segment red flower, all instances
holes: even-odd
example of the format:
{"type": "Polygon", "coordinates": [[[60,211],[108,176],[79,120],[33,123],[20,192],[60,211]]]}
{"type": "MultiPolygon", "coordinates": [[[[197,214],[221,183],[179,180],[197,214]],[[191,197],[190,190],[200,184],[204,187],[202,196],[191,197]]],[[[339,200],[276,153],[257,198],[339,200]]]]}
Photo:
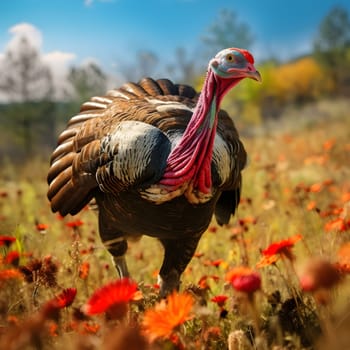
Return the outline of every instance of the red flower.
{"type": "Polygon", "coordinates": [[[216,226],[211,226],[208,228],[208,232],[212,233],[216,233],[218,229],[218,227],[216,226]]]}
{"type": "Polygon", "coordinates": [[[223,262],[224,264],[224,260],[222,259],[218,259],[216,260],[208,261],[204,262],[205,265],[210,266],[219,267],[223,262]]]}
{"type": "Polygon", "coordinates": [[[213,297],[212,296],[211,301],[215,303],[219,306],[222,307],[225,303],[228,298],[228,296],[224,295],[218,295],[213,297]]]}
{"type": "Polygon", "coordinates": [[[76,288],[69,288],[65,289],[58,295],[52,300],[56,303],[57,307],[62,308],[70,306],[73,302],[76,296],[77,290],[76,288]]]}
{"type": "Polygon", "coordinates": [[[336,285],[341,280],[341,276],[336,266],[328,261],[321,258],[314,258],[308,262],[303,274],[300,278],[300,285],[302,290],[307,291],[313,292],[323,288],[329,289],[336,285]]]}
{"type": "Polygon", "coordinates": [[[235,290],[247,293],[252,293],[261,288],[261,279],[260,274],[254,271],[248,267],[237,267],[227,272],[226,276],[226,280],[231,283],[231,284],[235,290]]]}
{"type": "Polygon", "coordinates": [[[0,246],[5,246],[9,247],[12,243],[16,241],[16,238],[12,236],[0,236],[0,246]]]}
{"type": "Polygon", "coordinates": [[[83,225],[83,221],[79,219],[76,219],[78,220],[68,222],[65,224],[66,226],[74,229],[78,227],[83,225]]]}
{"type": "Polygon", "coordinates": [[[124,278],[119,280],[112,282],[97,290],[94,293],[85,305],[84,304],[83,310],[87,315],[100,314],[98,313],[108,312],[112,311],[113,315],[117,311],[117,317],[122,316],[119,312],[120,310],[123,315],[126,311],[124,307],[128,302],[132,300],[134,296],[137,289],[137,284],[128,278],[124,278]]]}
{"type": "Polygon", "coordinates": [[[43,316],[50,319],[57,320],[59,316],[59,310],[69,306],[73,303],[77,292],[76,288],[67,288],[62,291],[59,295],[50,300],[43,306],[42,311],[43,316]]]}
{"type": "Polygon", "coordinates": [[[296,242],[297,242],[302,239],[302,235],[301,234],[297,234],[297,235],[291,237],[287,239],[279,241],[279,242],[272,243],[269,247],[262,251],[262,255],[268,256],[279,255],[283,257],[286,257],[292,261],[293,257],[291,250],[296,242]]]}
{"type": "Polygon", "coordinates": [[[18,251],[10,251],[6,256],[4,260],[6,264],[10,264],[16,266],[18,265],[19,261],[20,255],[18,251]]]}

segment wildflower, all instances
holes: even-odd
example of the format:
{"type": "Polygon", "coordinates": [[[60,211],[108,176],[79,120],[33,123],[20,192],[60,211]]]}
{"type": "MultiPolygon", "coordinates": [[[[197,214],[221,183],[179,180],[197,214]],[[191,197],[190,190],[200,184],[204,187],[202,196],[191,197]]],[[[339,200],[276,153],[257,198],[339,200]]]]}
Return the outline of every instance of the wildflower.
{"type": "Polygon", "coordinates": [[[337,269],[342,273],[350,273],[350,242],[347,242],[341,246],[337,253],[338,259],[336,265],[337,269]]]}
{"type": "Polygon", "coordinates": [[[222,307],[224,305],[228,298],[228,296],[224,295],[218,295],[213,297],[212,296],[211,301],[215,303],[220,307],[222,307]]]}
{"type": "Polygon", "coordinates": [[[216,226],[211,226],[208,228],[208,232],[212,233],[216,233],[218,229],[218,227],[216,226]]]}
{"type": "Polygon", "coordinates": [[[57,285],[57,281],[56,279],[58,268],[57,264],[53,261],[51,256],[46,256],[43,260],[34,259],[29,263],[25,266],[21,266],[20,269],[24,275],[25,279],[28,283],[32,283],[35,281],[39,281],[46,286],[53,287],[57,285]]]}
{"type": "Polygon", "coordinates": [[[49,225],[48,224],[40,223],[36,223],[36,228],[39,232],[43,233],[44,232],[48,229],[49,225]]]}
{"type": "Polygon", "coordinates": [[[90,266],[89,262],[85,261],[87,262],[84,262],[80,265],[79,270],[79,276],[81,279],[85,279],[87,278],[89,274],[90,266]]]}
{"type": "Polygon", "coordinates": [[[310,260],[305,269],[303,274],[300,278],[301,289],[305,291],[310,291],[312,292],[324,288],[329,289],[336,285],[340,280],[340,275],[338,270],[333,264],[328,261],[321,258],[315,258],[310,260]]]}
{"type": "Polygon", "coordinates": [[[252,293],[261,288],[261,278],[259,274],[248,267],[242,266],[244,267],[237,267],[227,272],[225,279],[230,282],[235,290],[248,293],[252,293]]]}
{"type": "Polygon", "coordinates": [[[316,209],[317,205],[316,201],[310,201],[307,205],[307,209],[308,211],[312,211],[312,210],[316,209]]]}
{"type": "Polygon", "coordinates": [[[194,302],[193,298],[190,294],[173,292],[173,293],[156,305],[154,309],[150,309],[145,312],[143,320],[143,326],[145,333],[151,342],[158,338],[169,339],[176,328],[191,318],[190,313],[194,302]]]}
{"type": "Polygon", "coordinates": [[[309,191],[313,193],[318,193],[322,190],[323,186],[322,183],[315,183],[313,184],[309,187],[309,191]]]}
{"type": "Polygon", "coordinates": [[[23,277],[23,275],[19,270],[15,269],[9,269],[5,270],[1,270],[0,273],[0,282],[5,281],[3,280],[14,279],[22,279],[23,277]]]}
{"type": "Polygon", "coordinates": [[[59,308],[62,308],[70,306],[73,302],[75,298],[77,291],[77,289],[75,288],[66,288],[68,289],[64,289],[60,294],[55,297],[54,301],[59,308]]]}
{"type": "Polygon", "coordinates": [[[343,203],[345,203],[350,202],[350,192],[346,192],[342,194],[341,199],[343,203]]]}
{"type": "Polygon", "coordinates": [[[106,285],[95,291],[88,301],[83,307],[83,311],[88,315],[92,315],[107,312],[110,317],[115,318],[121,318],[126,314],[127,310],[127,303],[132,300],[134,296],[137,289],[137,284],[128,278],[124,278],[119,280],[112,282],[106,285]]]}
{"type": "Polygon", "coordinates": [[[219,339],[221,335],[221,328],[217,326],[209,326],[205,331],[203,335],[203,338],[206,343],[210,342],[210,340],[214,340],[214,341],[219,339]]]}
{"type": "Polygon", "coordinates": [[[335,139],[330,139],[326,140],[323,144],[323,147],[324,151],[330,151],[334,146],[336,142],[335,139]]]}
{"type": "Polygon", "coordinates": [[[12,236],[0,236],[0,246],[4,246],[9,247],[12,243],[16,241],[16,238],[12,236]]]}
{"type": "Polygon", "coordinates": [[[58,326],[56,322],[52,321],[49,324],[49,332],[50,336],[55,337],[59,336],[58,335],[58,326]]]}
{"type": "Polygon", "coordinates": [[[256,264],[256,268],[260,268],[271,265],[275,264],[279,258],[279,256],[277,255],[272,255],[270,256],[263,256],[260,261],[256,264]]]}
{"type": "Polygon", "coordinates": [[[328,232],[334,231],[343,232],[350,228],[350,222],[347,222],[344,218],[340,217],[338,218],[337,218],[327,222],[324,227],[325,231],[328,232]]]}
{"type": "Polygon", "coordinates": [[[18,251],[11,251],[6,255],[4,260],[6,264],[9,264],[14,266],[18,266],[20,255],[18,251]]]}
{"type": "Polygon", "coordinates": [[[74,221],[70,221],[65,224],[68,227],[75,229],[83,225],[83,221],[79,219],[78,219],[74,221]]]}
{"type": "Polygon", "coordinates": [[[224,261],[223,259],[217,259],[215,260],[211,260],[204,262],[205,265],[210,266],[218,267],[225,262],[224,261]]]}
{"type": "Polygon", "coordinates": [[[245,217],[238,220],[239,225],[243,226],[247,224],[251,224],[255,225],[257,222],[257,218],[250,216],[246,217],[245,217]]]}
{"type": "Polygon", "coordinates": [[[68,288],[63,290],[60,294],[55,297],[47,302],[46,303],[42,308],[41,312],[43,316],[45,319],[58,320],[59,316],[59,311],[64,308],[70,306],[73,302],[75,298],[77,292],[76,288],[68,288]]]}
{"type": "Polygon", "coordinates": [[[279,241],[279,242],[272,243],[269,247],[262,251],[263,256],[268,256],[279,255],[283,257],[285,257],[290,260],[294,260],[294,257],[291,250],[296,242],[297,242],[302,239],[302,235],[301,234],[297,234],[297,235],[291,237],[287,239],[279,241]]]}
{"type": "Polygon", "coordinates": [[[201,277],[198,283],[198,286],[202,289],[210,289],[210,287],[208,283],[208,279],[212,279],[215,283],[216,282],[219,280],[219,277],[215,275],[212,275],[210,276],[205,275],[201,277]]]}

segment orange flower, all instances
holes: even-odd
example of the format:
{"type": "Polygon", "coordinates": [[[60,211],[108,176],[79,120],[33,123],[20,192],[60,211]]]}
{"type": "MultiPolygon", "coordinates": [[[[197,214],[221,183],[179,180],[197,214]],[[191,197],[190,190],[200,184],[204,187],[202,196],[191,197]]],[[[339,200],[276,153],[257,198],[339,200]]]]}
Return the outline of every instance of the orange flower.
{"type": "Polygon", "coordinates": [[[127,310],[127,303],[132,300],[134,296],[137,289],[137,284],[128,278],[123,278],[108,284],[95,291],[88,301],[83,307],[83,311],[88,315],[92,315],[106,312],[113,318],[119,318],[124,316],[127,310]]]}
{"type": "Polygon", "coordinates": [[[324,151],[330,151],[334,146],[336,141],[334,140],[336,139],[330,139],[326,140],[323,144],[323,147],[324,151]]]}
{"type": "Polygon", "coordinates": [[[244,292],[248,293],[252,293],[261,288],[261,278],[259,274],[248,267],[244,266],[240,267],[236,267],[226,273],[225,279],[230,282],[234,289],[244,292]]]}
{"type": "Polygon", "coordinates": [[[317,205],[316,201],[310,201],[307,205],[307,210],[310,211],[314,210],[317,206],[317,205]]]}
{"type": "Polygon", "coordinates": [[[309,191],[313,193],[317,193],[321,191],[323,187],[323,184],[321,183],[316,183],[314,184],[309,187],[309,191]]]}
{"type": "Polygon", "coordinates": [[[4,270],[0,271],[0,281],[17,278],[19,279],[23,278],[23,274],[18,270],[16,269],[6,269],[8,270],[4,270]]]}
{"type": "Polygon", "coordinates": [[[350,273],[350,242],[347,242],[340,247],[337,253],[338,259],[336,263],[336,266],[339,271],[343,273],[350,273]]]}
{"type": "Polygon", "coordinates": [[[173,333],[174,329],[182,324],[191,318],[190,313],[194,302],[193,298],[190,294],[174,292],[173,293],[156,305],[154,309],[150,309],[145,312],[143,320],[143,327],[145,334],[151,342],[158,338],[169,339],[173,333]]]}
{"type": "Polygon", "coordinates": [[[279,259],[279,255],[272,255],[270,256],[263,256],[260,261],[256,264],[256,268],[260,268],[274,264],[279,259]]]}
{"type": "Polygon", "coordinates": [[[222,259],[216,259],[218,260],[214,260],[210,261],[212,260],[206,261],[205,260],[204,265],[209,266],[219,267],[220,265],[224,263],[224,260],[222,259]]]}
{"type": "Polygon", "coordinates": [[[297,242],[302,239],[302,235],[301,234],[297,234],[287,239],[279,241],[279,242],[272,243],[269,247],[262,251],[262,254],[268,257],[271,256],[276,255],[280,255],[281,257],[285,257],[291,260],[295,259],[294,258],[291,250],[296,242],[297,242]]]}
{"type": "Polygon", "coordinates": [[[350,192],[346,192],[342,194],[341,198],[342,202],[347,203],[345,202],[350,202],[350,192]]]}
{"type": "Polygon", "coordinates": [[[89,262],[86,261],[82,263],[79,268],[79,276],[81,279],[85,279],[87,278],[89,274],[90,266],[89,262]]]}
{"type": "Polygon", "coordinates": [[[324,228],[326,232],[335,231],[343,232],[350,228],[350,222],[348,222],[343,218],[341,218],[339,217],[326,223],[324,228]]]}
{"type": "Polygon", "coordinates": [[[83,221],[79,219],[76,219],[78,220],[68,222],[65,224],[66,226],[74,229],[78,227],[83,225],[83,221]]]}
{"type": "Polygon", "coordinates": [[[47,230],[49,226],[50,225],[42,223],[38,223],[36,224],[36,228],[39,232],[43,232],[47,230]]]}

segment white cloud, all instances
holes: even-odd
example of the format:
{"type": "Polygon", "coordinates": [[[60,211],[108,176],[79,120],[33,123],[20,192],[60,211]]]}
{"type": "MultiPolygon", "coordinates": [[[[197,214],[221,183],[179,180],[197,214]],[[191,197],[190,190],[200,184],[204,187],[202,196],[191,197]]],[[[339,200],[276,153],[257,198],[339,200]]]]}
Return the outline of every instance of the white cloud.
{"type": "Polygon", "coordinates": [[[66,92],[70,90],[68,84],[66,80],[69,70],[72,61],[76,59],[76,55],[74,53],[70,53],[59,51],[54,51],[43,55],[42,58],[43,62],[49,67],[52,74],[53,81],[55,88],[56,99],[64,98],[66,92]]]}
{"type": "Polygon", "coordinates": [[[42,34],[39,29],[38,29],[34,26],[31,24],[23,22],[24,23],[20,23],[13,26],[9,29],[9,33],[13,35],[6,48],[7,49],[12,48],[17,46],[19,42],[22,38],[26,38],[36,49],[40,49],[42,45],[42,34]]]}
{"type": "MultiPolygon", "coordinates": [[[[44,63],[49,67],[52,74],[53,82],[55,89],[55,98],[59,99],[64,98],[65,92],[70,90],[66,79],[71,64],[76,58],[76,54],[74,53],[60,51],[58,50],[45,53],[42,52],[43,40],[42,32],[32,24],[23,22],[15,25],[9,28],[9,32],[12,36],[6,46],[4,52],[0,52],[0,69],[2,68],[5,62],[5,53],[10,50],[16,54],[20,48],[22,38],[26,38],[29,44],[37,50],[43,63],[44,63]]],[[[6,100],[4,96],[0,96],[0,100],[2,101],[6,100]]]]}

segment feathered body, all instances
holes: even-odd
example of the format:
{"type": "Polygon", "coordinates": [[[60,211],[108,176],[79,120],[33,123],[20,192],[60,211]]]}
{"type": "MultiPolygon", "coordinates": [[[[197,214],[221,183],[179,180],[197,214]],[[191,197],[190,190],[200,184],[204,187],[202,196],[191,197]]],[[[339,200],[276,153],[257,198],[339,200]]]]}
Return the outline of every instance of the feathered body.
{"type": "Polygon", "coordinates": [[[193,88],[185,85],[177,85],[165,79],[155,81],[147,77],[138,83],[128,83],[102,97],[95,97],[83,104],[80,113],[72,118],[58,140],[58,145],[51,158],[51,166],[48,176],[49,188],[48,195],[53,211],[75,215],[95,197],[99,212],[99,229],[102,240],[111,253],[122,276],[128,275],[124,257],[127,247],[126,238],[146,235],[157,237],[165,248],[164,261],[160,272],[161,294],[165,295],[178,286],[181,274],[192,257],[201,236],[208,226],[214,213],[220,225],[227,223],[239,203],[241,183],[241,173],[246,161],[246,154],[233,122],[226,112],[212,109],[219,106],[219,102],[206,108],[205,115],[215,114],[210,123],[204,115],[202,123],[197,125],[195,129],[189,130],[189,125],[194,125],[193,117],[201,107],[200,98],[193,88]],[[204,130],[210,130],[206,136],[202,136],[204,130]]]}

